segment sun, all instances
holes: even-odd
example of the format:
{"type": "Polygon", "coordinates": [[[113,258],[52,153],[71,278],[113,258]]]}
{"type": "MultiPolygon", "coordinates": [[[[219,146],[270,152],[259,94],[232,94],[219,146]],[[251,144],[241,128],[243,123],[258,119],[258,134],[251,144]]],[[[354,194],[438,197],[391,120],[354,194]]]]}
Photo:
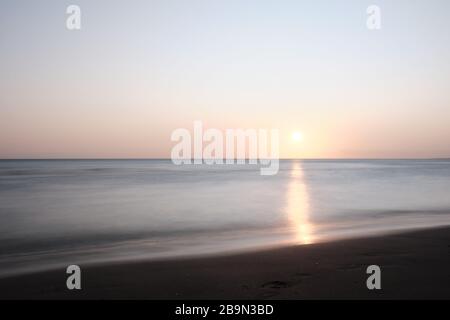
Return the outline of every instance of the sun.
{"type": "Polygon", "coordinates": [[[303,135],[300,131],[296,131],[292,133],[292,137],[291,135],[293,141],[298,142],[303,140],[303,135]]]}

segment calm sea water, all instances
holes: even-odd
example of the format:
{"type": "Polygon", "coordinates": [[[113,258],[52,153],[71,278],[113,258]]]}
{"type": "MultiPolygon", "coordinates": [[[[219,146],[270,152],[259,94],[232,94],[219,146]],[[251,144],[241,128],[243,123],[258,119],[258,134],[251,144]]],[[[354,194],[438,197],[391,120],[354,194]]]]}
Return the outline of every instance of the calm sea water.
{"type": "Polygon", "coordinates": [[[33,271],[76,264],[122,260],[154,259],[275,246],[291,243],[305,244],[397,230],[450,224],[450,160],[399,160],[281,161],[279,174],[272,176],[260,176],[258,166],[241,165],[217,166],[175,166],[168,160],[48,160],[13,161],[1,160],[0,165],[0,276],[13,273],[33,271]]]}

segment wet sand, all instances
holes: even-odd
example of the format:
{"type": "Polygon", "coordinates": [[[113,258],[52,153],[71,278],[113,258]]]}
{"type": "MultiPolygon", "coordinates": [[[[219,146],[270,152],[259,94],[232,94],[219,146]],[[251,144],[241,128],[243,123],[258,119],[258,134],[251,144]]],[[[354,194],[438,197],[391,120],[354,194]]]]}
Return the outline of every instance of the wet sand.
{"type": "Polygon", "coordinates": [[[0,279],[0,299],[7,299],[433,299],[450,299],[450,227],[444,227],[368,238],[347,240],[302,246],[294,246],[255,252],[160,261],[146,261],[82,266],[82,290],[69,291],[66,287],[66,274],[64,268],[55,270],[0,279]],[[366,267],[373,264],[381,266],[381,290],[368,290],[366,286],[366,267]]]}

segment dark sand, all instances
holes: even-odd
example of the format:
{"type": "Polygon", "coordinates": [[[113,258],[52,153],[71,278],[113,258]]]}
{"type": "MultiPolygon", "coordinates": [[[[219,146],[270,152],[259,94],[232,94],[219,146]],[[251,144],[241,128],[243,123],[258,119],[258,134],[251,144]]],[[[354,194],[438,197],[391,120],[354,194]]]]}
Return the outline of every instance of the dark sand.
{"type": "Polygon", "coordinates": [[[273,299],[346,299],[350,298],[377,299],[394,299],[427,298],[450,299],[450,227],[449,227],[362,239],[356,239],[303,246],[296,246],[257,252],[164,261],[154,261],[88,266],[82,266],[82,291],[68,291],[65,286],[66,276],[65,269],[44,272],[0,279],[0,299],[22,298],[41,299],[103,299],[118,298],[159,299],[273,299]],[[381,282],[382,290],[369,291],[366,287],[366,267],[373,264],[380,265],[382,272],[381,282]]]}

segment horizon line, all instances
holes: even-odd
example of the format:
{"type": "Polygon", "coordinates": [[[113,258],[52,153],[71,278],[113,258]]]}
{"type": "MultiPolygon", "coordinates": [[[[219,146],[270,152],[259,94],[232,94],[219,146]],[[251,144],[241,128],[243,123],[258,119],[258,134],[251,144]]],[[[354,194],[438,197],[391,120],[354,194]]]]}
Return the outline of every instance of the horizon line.
{"type": "MultiPolygon", "coordinates": [[[[401,158],[362,158],[352,157],[346,158],[342,157],[328,158],[323,157],[319,158],[281,158],[277,159],[261,158],[262,159],[236,158],[231,160],[246,160],[244,161],[253,160],[450,160],[450,157],[419,157],[415,158],[411,157],[401,158]]],[[[88,160],[92,161],[97,160],[101,161],[102,160],[173,160],[170,158],[136,158],[128,157],[124,158],[116,157],[111,157],[109,158],[0,158],[0,161],[59,161],[88,160]]],[[[214,159],[196,158],[184,159],[185,160],[212,160],[214,159]]],[[[226,161],[226,158],[222,158],[221,160],[226,161]]]]}

